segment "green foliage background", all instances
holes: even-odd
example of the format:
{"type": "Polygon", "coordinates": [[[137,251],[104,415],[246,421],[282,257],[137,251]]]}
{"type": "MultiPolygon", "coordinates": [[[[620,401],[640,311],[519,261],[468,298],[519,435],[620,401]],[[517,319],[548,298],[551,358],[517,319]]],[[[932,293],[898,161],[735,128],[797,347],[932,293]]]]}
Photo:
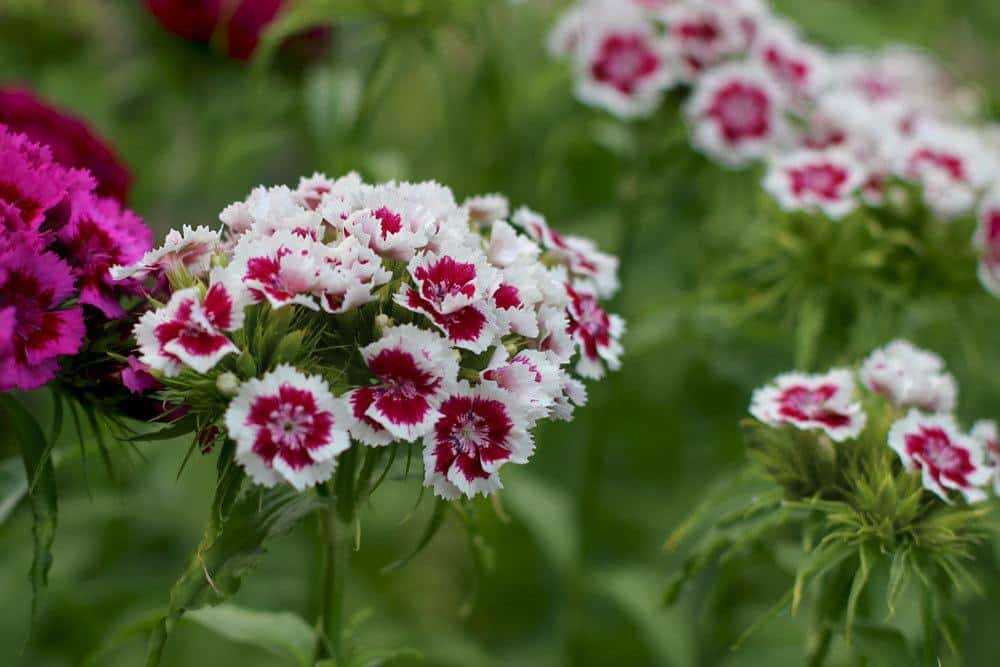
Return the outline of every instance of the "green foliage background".
{"type": "MultiPolygon", "coordinates": [[[[484,0],[303,0],[301,6],[338,19],[331,58],[306,69],[278,58],[240,65],[162,31],[135,0],[3,0],[0,4],[0,82],[20,82],[85,117],[118,147],[136,175],[132,205],[159,233],[182,224],[213,224],[220,209],[258,184],[295,183],[300,174],[357,169],[370,179],[438,179],[463,196],[496,190],[545,213],[557,227],[593,236],[605,249],[625,254],[624,289],[615,306],[630,321],[625,369],[592,389],[591,402],[574,423],[545,426],[530,466],[504,468],[506,522],[485,504],[476,513],[491,572],[479,572],[460,523],[452,516],[427,550],[402,569],[385,575],[380,569],[412,548],[432,510],[428,496],[417,507],[418,481],[386,483],[365,511],[347,600],[350,610],[369,614],[357,631],[365,647],[415,647],[433,666],[801,665],[808,618],[780,616],[732,653],[728,646],[791,586],[792,555],[762,547],[718,568],[671,609],[661,608],[662,588],[681,558],[662,552],[663,539],[703,497],[716,477],[745,460],[738,426],[753,387],[793,364],[794,323],[752,320],[708,298],[710,281],[748,226],[763,224],[754,174],[725,172],[691,152],[667,116],[631,129],[572,100],[569,72],[544,54],[544,36],[562,2],[484,0]]],[[[146,633],[201,534],[215,476],[212,456],[193,461],[177,479],[186,441],[157,442],[119,451],[116,481],[110,480],[95,455],[81,461],[71,432],[59,444],[60,523],[47,603],[29,644],[31,521],[26,506],[13,507],[0,529],[0,665],[141,665],[146,633]]],[[[983,93],[989,116],[1000,117],[1000,3],[990,0],[784,0],[776,5],[816,39],[833,46],[873,46],[902,41],[929,47],[983,93]]],[[[914,303],[899,325],[865,332],[865,345],[903,334],[945,356],[962,387],[961,417],[998,416],[1000,304],[978,295],[965,302],[914,303]]],[[[209,614],[183,621],[166,653],[165,665],[294,665],[301,628],[287,615],[224,637],[211,628],[234,626],[209,614]]],[[[319,563],[313,523],[276,543],[233,601],[242,607],[312,616],[319,563]]],[[[963,602],[967,654],[953,664],[988,665],[1000,655],[999,554],[982,554],[992,575],[985,596],[963,602]]],[[[5,459],[15,453],[8,427],[1,426],[0,449],[5,459]]],[[[854,664],[847,646],[836,645],[831,664],[854,664]]],[[[45,416],[46,398],[39,395],[31,405],[45,416]]],[[[833,352],[823,362],[848,361],[833,352]]]]}

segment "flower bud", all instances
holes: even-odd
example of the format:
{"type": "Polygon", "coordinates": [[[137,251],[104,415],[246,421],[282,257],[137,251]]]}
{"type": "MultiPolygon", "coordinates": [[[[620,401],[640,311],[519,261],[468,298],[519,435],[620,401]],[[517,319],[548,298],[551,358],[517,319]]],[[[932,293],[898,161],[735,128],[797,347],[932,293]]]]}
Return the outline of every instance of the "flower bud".
{"type": "Polygon", "coordinates": [[[226,372],[219,375],[216,382],[216,387],[221,394],[227,397],[231,397],[235,396],[240,385],[239,378],[231,372],[226,372]]]}
{"type": "Polygon", "coordinates": [[[375,317],[374,325],[375,324],[376,333],[381,336],[385,329],[394,325],[394,321],[387,315],[382,312],[375,317]]]}

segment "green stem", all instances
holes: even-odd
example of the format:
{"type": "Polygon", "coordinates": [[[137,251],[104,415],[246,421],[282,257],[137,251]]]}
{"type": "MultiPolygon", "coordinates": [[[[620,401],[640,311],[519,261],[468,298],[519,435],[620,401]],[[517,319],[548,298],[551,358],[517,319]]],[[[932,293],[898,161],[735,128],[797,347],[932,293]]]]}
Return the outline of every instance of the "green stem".
{"type": "Polygon", "coordinates": [[[334,658],[338,665],[343,663],[346,657],[344,630],[346,580],[350,562],[352,534],[350,524],[340,520],[334,508],[324,508],[319,513],[322,568],[319,596],[319,606],[316,624],[317,640],[314,657],[316,661],[326,658],[334,658]]]}
{"type": "Polygon", "coordinates": [[[937,667],[938,663],[937,654],[936,627],[934,623],[932,593],[926,588],[924,588],[921,595],[921,617],[923,628],[923,646],[924,662],[927,667],[937,667]]]}
{"type": "Polygon", "coordinates": [[[823,626],[819,631],[808,653],[807,663],[809,667],[820,667],[825,663],[830,649],[832,637],[832,632],[829,627],[823,626]]]}

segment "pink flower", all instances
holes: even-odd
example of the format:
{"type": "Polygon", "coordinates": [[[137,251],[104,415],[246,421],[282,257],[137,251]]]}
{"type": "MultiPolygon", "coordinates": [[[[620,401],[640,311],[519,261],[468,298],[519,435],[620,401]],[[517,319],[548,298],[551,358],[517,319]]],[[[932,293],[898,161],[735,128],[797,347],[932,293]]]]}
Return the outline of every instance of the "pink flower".
{"type": "Polygon", "coordinates": [[[280,365],[261,379],[252,379],[242,384],[225,413],[225,425],[230,437],[236,442],[236,459],[255,483],[271,488],[280,481],[287,482],[300,491],[329,479],[336,468],[336,457],[350,447],[350,439],[346,430],[347,410],[342,400],[333,397],[327,384],[321,377],[305,375],[289,365],[280,365]]]}
{"type": "Polygon", "coordinates": [[[1000,437],[998,437],[998,426],[995,420],[981,420],[974,423],[970,436],[978,441],[981,447],[986,452],[986,464],[992,471],[994,493],[1000,496],[1000,437]]]}
{"type": "Polygon", "coordinates": [[[550,227],[542,215],[523,207],[516,211],[512,220],[514,224],[520,227],[541,246],[565,264],[568,270],[577,276],[591,279],[602,297],[611,297],[619,289],[618,272],[618,258],[601,252],[591,240],[571,235],[563,235],[550,227]]]}
{"type": "Polygon", "coordinates": [[[907,471],[921,471],[923,486],[946,502],[950,502],[948,491],[952,489],[959,491],[969,503],[986,499],[986,493],[980,488],[991,479],[991,471],[981,463],[983,455],[978,441],[962,433],[951,415],[926,415],[912,409],[906,417],[894,423],[889,432],[888,445],[896,451],[907,471]]]}
{"type": "Polygon", "coordinates": [[[618,370],[623,349],[620,340],[625,328],[624,321],[619,316],[607,314],[600,305],[595,291],[586,283],[577,283],[571,286],[568,282],[565,287],[571,302],[566,310],[569,322],[566,330],[576,343],[580,354],[576,369],[582,377],[598,379],[605,375],[605,365],[611,370],[618,370]]]}
{"type": "Polygon", "coordinates": [[[814,151],[800,151],[779,157],[771,163],[763,183],[764,187],[779,203],[786,210],[820,210],[832,219],[839,219],[853,211],[857,206],[857,191],[865,179],[864,171],[847,152],[831,150],[822,152],[814,151]]]}
{"type": "Polygon", "coordinates": [[[27,89],[12,87],[0,88],[0,123],[8,126],[12,131],[23,133],[34,142],[49,148],[54,161],[66,167],[82,169],[90,173],[97,182],[96,193],[103,197],[111,197],[124,204],[128,198],[131,176],[127,168],[111,146],[88,127],[80,118],[51,106],[27,89]]]}
{"type": "Polygon", "coordinates": [[[170,229],[162,246],[145,253],[138,261],[128,265],[115,265],[110,268],[110,276],[117,281],[128,279],[142,280],[148,277],[183,273],[190,277],[200,277],[207,274],[211,265],[211,258],[220,248],[219,234],[204,226],[193,228],[185,225],[181,232],[170,229]]]}
{"type": "Polygon", "coordinates": [[[721,65],[709,71],[699,80],[687,105],[686,112],[692,128],[692,143],[710,156],[729,166],[740,166],[752,160],[764,158],[787,131],[783,117],[784,97],[775,83],[759,66],[745,63],[721,65]]]}
{"type": "Polygon", "coordinates": [[[109,270],[114,266],[138,260],[152,245],[152,232],[135,213],[121,207],[113,198],[99,199],[89,194],[85,197],[77,197],[74,201],[73,221],[60,230],[57,236],[60,248],[71,265],[79,281],[81,303],[95,306],[108,318],[119,318],[126,314],[119,301],[123,295],[137,290],[134,284],[115,283],[109,270]]]}
{"type": "Polygon", "coordinates": [[[772,384],[755,390],[751,399],[750,414],[762,422],[777,427],[787,424],[803,430],[818,429],[824,431],[832,440],[839,442],[856,437],[863,431],[867,418],[860,404],[853,400],[854,380],[847,369],[832,369],[825,374],[811,375],[794,372],[778,376],[772,384]]]}
{"type": "Polygon", "coordinates": [[[935,354],[918,348],[904,340],[895,340],[884,347],[876,350],[864,361],[859,373],[862,383],[870,390],[884,396],[896,407],[915,407],[925,410],[940,413],[951,412],[955,408],[957,388],[954,378],[946,372],[943,360],[935,354]]]}
{"type": "Polygon", "coordinates": [[[413,440],[427,433],[440,415],[437,408],[441,400],[457,377],[458,363],[455,353],[439,334],[410,325],[386,328],[381,339],[361,349],[367,366],[377,380],[377,384],[356,389],[347,395],[352,410],[353,420],[350,427],[351,434],[360,441],[373,446],[387,445],[396,440],[413,440]]]}
{"type": "Polygon", "coordinates": [[[123,385],[128,389],[130,393],[138,395],[156,387],[160,384],[156,379],[149,371],[147,366],[138,360],[134,355],[130,355],[127,359],[126,365],[121,371],[120,375],[123,385]]]}
{"type": "Polygon", "coordinates": [[[433,488],[435,495],[448,499],[455,499],[463,495],[470,498],[480,494],[487,495],[503,487],[497,471],[505,462],[526,463],[535,446],[507,392],[483,384],[473,388],[463,381],[440,404],[441,415],[430,432],[424,438],[425,485],[433,488]]]}
{"type": "Polygon", "coordinates": [[[1000,191],[992,191],[981,203],[978,213],[978,223],[974,238],[974,245],[981,253],[978,270],[979,280],[986,290],[995,295],[1000,296],[1000,191]]]}
{"type": "Polygon", "coordinates": [[[0,310],[6,323],[3,328],[7,333],[0,337],[5,339],[6,352],[0,353],[0,391],[35,389],[44,385],[53,378],[59,367],[58,356],[77,353],[82,344],[85,332],[82,309],[79,305],[64,309],[63,303],[75,294],[70,266],[51,252],[40,253],[29,246],[9,250],[0,254],[0,310]]]}
{"type": "Polygon", "coordinates": [[[213,271],[211,285],[203,296],[197,287],[187,288],[174,292],[166,307],[144,313],[135,326],[134,333],[140,352],[140,361],[151,369],[159,371],[168,377],[176,377],[185,365],[202,374],[206,373],[227,355],[238,351],[237,347],[224,333],[240,329],[243,324],[246,295],[232,279],[219,268],[213,271]]]}
{"type": "Polygon", "coordinates": [[[500,273],[486,264],[485,257],[464,248],[452,247],[440,253],[426,252],[413,258],[409,265],[409,273],[416,287],[405,284],[396,296],[397,303],[403,307],[426,316],[445,333],[450,343],[474,352],[482,352],[502,333],[498,329],[491,299],[499,286],[500,273]]]}

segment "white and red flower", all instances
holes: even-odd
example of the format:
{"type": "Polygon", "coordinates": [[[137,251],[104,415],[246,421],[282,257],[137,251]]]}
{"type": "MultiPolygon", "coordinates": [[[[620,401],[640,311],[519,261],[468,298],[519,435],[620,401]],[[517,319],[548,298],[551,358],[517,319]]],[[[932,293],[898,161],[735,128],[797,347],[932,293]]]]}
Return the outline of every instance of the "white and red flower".
{"type": "Polygon", "coordinates": [[[992,469],[993,485],[994,493],[1000,496],[1000,434],[996,420],[979,420],[973,426],[970,435],[977,440],[985,451],[987,466],[992,469]]]}
{"type": "Polygon", "coordinates": [[[944,362],[938,355],[918,348],[904,340],[896,340],[876,350],[864,361],[859,373],[862,383],[870,390],[884,396],[896,407],[916,407],[922,410],[940,413],[952,412],[956,405],[957,385],[952,375],[946,372],[944,362]]]}
{"type": "Polygon", "coordinates": [[[978,269],[979,279],[984,288],[992,294],[1000,296],[1000,191],[993,190],[981,203],[978,213],[978,223],[974,238],[974,244],[981,254],[978,269]]]}
{"type": "Polygon", "coordinates": [[[835,150],[821,151],[799,151],[779,157],[771,162],[763,186],[779,203],[786,210],[820,210],[832,219],[839,219],[853,211],[858,205],[857,192],[865,180],[865,171],[847,152],[835,150]]]}
{"type": "Polygon", "coordinates": [[[495,193],[468,197],[462,204],[462,208],[468,213],[469,218],[473,224],[489,227],[498,221],[506,219],[510,214],[510,203],[506,196],[495,193]]]}
{"type": "Polygon", "coordinates": [[[372,446],[386,445],[396,440],[413,440],[427,433],[439,416],[438,405],[458,376],[458,363],[455,352],[439,334],[411,325],[386,328],[381,339],[363,348],[361,352],[369,370],[378,383],[353,390],[347,395],[353,419],[350,428],[351,433],[357,440],[372,446]]]}
{"type": "Polygon", "coordinates": [[[567,332],[575,342],[579,351],[579,359],[575,369],[582,377],[598,379],[605,375],[605,366],[611,370],[618,370],[623,349],[620,341],[625,329],[624,320],[618,316],[606,313],[599,303],[597,292],[589,284],[578,282],[572,285],[566,284],[566,292],[570,299],[566,312],[568,316],[567,332]]]}
{"type": "Polygon", "coordinates": [[[235,458],[255,483],[269,488],[283,480],[300,491],[330,479],[336,467],[336,457],[351,446],[347,430],[347,410],[342,400],[334,397],[325,381],[320,377],[307,375],[288,365],[280,365],[262,378],[250,380],[242,384],[225,413],[225,424],[230,437],[236,442],[235,458]]]}
{"type": "Polygon", "coordinates": [[[418,250],[426,246],[430,235],[436,231],[436,221],[433,211],[424,205],[408,200],[398,192],[398,188],[393,184],[366,188],[355,203],[357,208],[345,219],[344,228],[348,234],[358,237],[380,256],[405,261],[410,260],[418,250]]]}
{"type": "Polygon", "coordinates": [[[365,244],[355,237],[347,237],[334,245],[324,247],[323,260],[326,266],[320,277],[320,305],[326,311],[332,313],[342,313],[375,300],[374,290],[392,280],[392,273],[383,267],[381,258],[365,244]]]}
{"type": "Polygon", "coordinates": [[[795,28],[787,22],[772,18],[759,33],[753,44],[753,54],[756,59],[785,90],[796,99],[810,98],[819,91],[824,82],[826,70],[826,57],[820,49],[802,40],[795,28]]]}
{"type": "Polygon", "coordinates": [[[634,7],[623,6],[615,13],[602,14],[602,20],[590,26],[582,33],[574,51],[576,66],[576,94],[583,103],[604,109],[621,118],[633,118],[647,115],[655,109],[661,98],[662,92],[673,83],[673,75],[666,44],[645,15],[634,7]]]}
{"type": "Polygon", "coordinates": [[[241,280],[255,302],[267,301],[274,309],[293,304],[300,305],[313,310],[319,310],[318,298],[325,290],[324,286],[329,268],[325,261],[325,247],[313,240],[283,229],[270,237],[259,238],[249,235],[242,236],[235,249],[232,263],[226,270],[241,280]]]}
{"type": "Polygon", "coordinates": [[[500,286],[501,274],[494,268],[489,266],[484,255],[454,246],[439,253],[427,252],[415,256],[407,267],[416,287],[404,285],[395,300],[403,307],[426,316],[445,333],[450,343],[474,352],[483,352],[502,332],[498,328],[492,297],[500,286]]]}
{"type": "Polygon", "coordinates": [[[982,137],[968,129],[929,122],[919,123],[914,133],[905,140],[896,152],[895,171],[900,177],[920,183],[926,205],[941,218],[947,220],[964,215],[972,211],[980,194],[990,185],[998,172],[996,158],[988,151],[983,150],[982,137]]]}
{"type": "Polygon", "coordinates": [[[986,495],[982,488],[991,478],[992,472],[983,463],[983,454],[980,444],[976,439],[961,432],[951,415],[926,415],[916,410],[911,410],[906,417],[893,424],[888,435],[888,444],[899,456],[906,471],[921,471],[923,487],[949,503],[949,490],[958,490],[969,503],[985,500],[986,495]]]}
{"type": "Polygon", "coordinates": [[[594,284],[602,297],[610,297],[619,289],[618,272],[618,258],[601,252],[591,240],[571,235],[563,235],[550,227],[543,215],[522,206],[515,213],[511,221],[523,229],[544,249],[562,262],[571,273],[590,279],[594,284]]]}
{"type": "Polygon", "coordinates": [[[463,495],[470,498],[480,494],[487,495],[502,488],[498,470],[506,462],[525,464],[533,451],[534,443],[524,424],[519,410],[506,391],[488,385],[470,386],[462,381],[440,404],[440,416],[433,428],[424,438],[425,485],[433,488],[435,495],[448,499],[455,499],[463,495]]]}
{"type": "Polygon", "coordinates": [[[234,235],[249,235],[256,238],[266,238],[283,231],[305,238],[322,241],[323,231],[323,217],[307,205],[306,199],[284,185],[273,187],[258,187],[253,190],[245,201],[237,202],[226,207],[219,216],[222,221],[234,235]]]}
{"type": "Polygon", "coordinates": [[[711,68],[730,58],[740,55],[749,48],[752,36],[744,22],[744,16],[737,9],[720,2],[681,2],[667,9],[663,14],[667,27],[671,52],[682,78],[687,81],[694,81],[711,68]]]}
{"type": "Polygon", "coordinates": [[[206,276],[210,269],[212,256],[220,250],[220,237],[217,233],[204,226],[194,228],[184,225],[181,232],[173,229],[168,233],[162,246],[146,252],[139,261],[127,266],[116,265],[110,268],[110,274],[113,280],[118,281],[129,279],[142,280],[149,276],[169,275],[182,272],[191,277],[206,276]]]}
{"type": "Polygon", "coordinates": [[[561,379],[560,383],[561,391],[557,396],[550,410],[550,417],[562,421],[571,421],[576,407],[582,407],[587,403],[588,397],[585,385],[567,372],[560,370],[561,379]]]}
{"type": "Polygon", "coordinates": [[[204,293],[198,286],[175,291],[165,307],[144,313],[135,326],[134,333],[140,352],[140,361],[149,368],[160,372],[167,377],[176,377],[186,365],[199,373],[206,373],[227,355],[239,350],[225,333],[242,328],[247,299],[245,291],[220,269],[214,269],[211,285],[204,293]]]}
{"type": "Polygon", "coordinates": [[[832,440],[839,442],[856,437],[863,431],[867,418],[860,403],[854,401],[854,381],[850,371],[843,369],[833,369],[824,374],[811,375],[795,372],[780,375],[769,385],[756,389],[751,397],[750,414],[761,422],[777,427],[788,424],[803,430],[818,429],[824,431],[832,440]]]}
{"type": "Polygon", "coordinates": [[[523,413],[530,424],[548,415],[557,398],[563,396],[562,373],[559,367],[548,354],[537,350],[523,350],[508,358],[508,351],[502,346],[498,346],[486,369],[481,374],[481,379],[509,392],[513,400],[521,406],[523,413]]]}
{"type": "Polygon", "coordinates": [[[697,148],[726,165],[737,166],[765,157],[787,133],[784,117],[785,96],[772,78],[759,65],[747,63],[733,63],[720,66],[711,70],[699,79],[687,104],[686,112],[691,125],[692,141],[697,148]]]}

